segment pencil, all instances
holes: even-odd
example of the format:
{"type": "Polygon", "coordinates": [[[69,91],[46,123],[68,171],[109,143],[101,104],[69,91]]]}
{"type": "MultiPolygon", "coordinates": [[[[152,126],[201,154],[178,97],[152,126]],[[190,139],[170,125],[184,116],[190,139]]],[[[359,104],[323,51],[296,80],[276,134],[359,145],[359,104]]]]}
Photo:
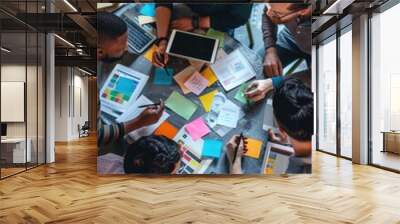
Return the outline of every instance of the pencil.
{"type": "Polygon", "coordinates": [[[143,108],[153,106],[158,106],[162,103],[159,102],[159,103],[148,104],[139,106],[138,108],[143,108]]]}

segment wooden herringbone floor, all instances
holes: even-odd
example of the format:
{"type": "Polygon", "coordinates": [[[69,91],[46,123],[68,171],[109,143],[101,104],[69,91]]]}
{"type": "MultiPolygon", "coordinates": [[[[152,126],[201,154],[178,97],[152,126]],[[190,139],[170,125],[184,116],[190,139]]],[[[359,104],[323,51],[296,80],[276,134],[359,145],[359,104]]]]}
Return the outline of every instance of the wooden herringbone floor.
{"type": "Polygon", "coordinates": [[[314,166],[312,176],[300,175],[288,177],[260,176],[246,177],[130,177],[124,176],[102,177],[96,176],[96,144],[94,138],[87,138],[81,141],[57,145],[57,163],[40,167],[10,178],[0,181],[0,223],[172,223],[375,223],[400,223],[400,175],[381,170],[373,167],[353,165],[348,161],[317,152],[313,154],[314,166]]]}

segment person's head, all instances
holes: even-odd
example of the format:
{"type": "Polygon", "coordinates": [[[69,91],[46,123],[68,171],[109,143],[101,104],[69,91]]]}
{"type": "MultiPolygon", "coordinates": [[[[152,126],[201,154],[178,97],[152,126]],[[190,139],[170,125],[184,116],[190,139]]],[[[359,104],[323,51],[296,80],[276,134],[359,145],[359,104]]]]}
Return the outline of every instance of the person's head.
{"type": "Polygon", "coordinates": [[[313,133],[313,119],[314,107],[313,94],[310,88],[305,85],[301,80],[294,77],[292,77],[285,80],[275,91],[273,98],[273,107],[274,115],[280,130],[283,134],[288,136],[296,151],[296,145],[307,145],[307,149],[303,152],[296,152],[296,154],[304,155],[311,153],[311,141],[313,133]]]}
{"type": "Polygon", "coordinates": [[[110,13],[105,12],[101,12],[97,14],[98,39],[97,56],[98,60],[110,62],[120,59],[127,50],[128,48],[128,32],[127,25],[122,19],[115,15],[110,13]]]}
{"type": "Polygon", "coordinates": [[[277,24],[281,24],[286,23],[298,17],[311,17],[312,11],[312,7],[310,4],[306,3],[267,3],[267,9],[266,13],[273,23],[277,24]]]}
{"type": "Polygon", "coordinates": [[[124,158],[124,167],[125,173],[149,173],[160,174],[175,173],[178,169],[181,156],[180,154],[179,145],[175,142],[163,136],[158,136],[153,135],[149,136],[142,137],[132,144],[128,149],[126,154],[124,158]]]}

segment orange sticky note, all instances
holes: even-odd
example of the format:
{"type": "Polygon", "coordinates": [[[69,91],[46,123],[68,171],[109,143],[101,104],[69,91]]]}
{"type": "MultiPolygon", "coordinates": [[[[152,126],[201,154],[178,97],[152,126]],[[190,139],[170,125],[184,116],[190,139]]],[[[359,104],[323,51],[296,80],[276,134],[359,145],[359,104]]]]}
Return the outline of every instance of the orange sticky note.
{"type": "Polygon", "coordinates": [[[260,155],[261,149],[263,142],[259,140],[250,138],[247,138],[247,145],[246,143],[247,152],[245,154],[246,156],[251,157],[257,159],[258,159],[260,155]]]}
{"type": "Polygon", "coordinates": [[[172,140],[176,135],[178,131],[179,130],[167,121],[164,121],[157,129],[154,133],[156,135],[163,135],[168,138],[172,140]]]}
{"type": "Polygon", "coordinates": [[[144,58],[151,62],[152,62],[152,60],[153,52],[156,51],[157,48],[156,45],[154,45],[146,51],[144,55],[144,58]]]}
{"type": "Polygon", "coordinates": [[[181,88],[183,93],[186,94],[190,93],[191,92],[184,84],[192,75],[196,70],[193,66],[188,66],[173,77],[174,79],[180,87],[181,88]]]}
{"type": "Polygon", "coordinates": [[[209,83],[208,86],[209,87],[217,81],[217,78],[215,74],[210,67],[208,67],[202,71],[202,73],[203,77],[207,79],[209,83]]]}

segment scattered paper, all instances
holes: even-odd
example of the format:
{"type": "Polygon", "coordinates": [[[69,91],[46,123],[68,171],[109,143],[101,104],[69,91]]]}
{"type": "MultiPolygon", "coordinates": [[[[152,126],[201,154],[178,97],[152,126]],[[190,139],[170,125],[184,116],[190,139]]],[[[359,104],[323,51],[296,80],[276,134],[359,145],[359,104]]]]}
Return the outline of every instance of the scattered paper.
{"type": "Polygon", "coordinates": [[[202,76],[208,80],[208,87],[210,87],[212,85],[218,80],[214,72],[213,71],[210,67],[208,67],[202,71],[201,74],[204,75],[202,76]]]}
{"type": "Polygon", "coordinates": [[[254,70],[248,61],[242,53],[237,49],[225,57],[215,63],[211,65],[211,67],[218,79],[221,84],[226,91],[228,91],[238,86],[256,76],[256,74],[254,70]]]}
{"type": "Polygon", "coordinates": [[[138,17],[138,21],[141,26],[143,26],[143,25],[156,22],[156,21],[155,17],[149,16],[139,15],[138,17]]]}
{"type": "Polygon", "coordinates": [[[175,80],[182,90],[182,91],[185,95],[191,92],[184,84],[192,75],[196,70],[193,66],[189,66],[187,67],[174,76],[174,78],[175,80]]]}
{"type": "Polygon", "coordinates": [[[232,105],[226,104],[221,108],[219,115],[217,119],[217,125],[220,125],[232,128],[236,128],[238,123],[240,110],[239,110],[235,107],[230,106],[232,105]]]}
{"type": "Polygon", "coordinates": [[[208,80],[203,77],[199,72],[195,71],[189,79],[184,83],[185,87],[195,94],[199,96],[208,85],[208,80]]]}
{"type": "Polygon", "coordinates": [[[247,143],[246,145],[247,151],[244,155],[257,159],[260,157],[260,154],[263,142],[259,140],[250,138],[248,138],[246,139],[247,143]]]}
{"type": "Polygon", "coordinates": [[[203,119],[204,118],[199,117],[185,126],[185,129],[190,136],[191,136],[194,141],[196,141],[209,133],[210,133],[210,129],[208,127],[205,123],[203,119]]]}
{"type": "Polygon", "coordinates": [[[201,159],[201,157],[192,152],[192,150],[185,145],[184,144],[181,148],[181,155],[182,153],[181,161],[181,165],[177,173],[180,174],[201,174],[205,173],[205,172],[211,164],[213,160],[211,159],[201,159]]]}
{"type": "Polygon", "coordinates": [[[167,107],[176,113],[183,118],[187,120],[189,120],[193,114],[194,114],[197,109],[197,105],[183,96],[174,90],[172,93],[165,102],[166,107],[167,107]]]}
{"type": "Polygon", "coordinates": [[[173,74],[174,70],[171,68],[167,68],[165,69],[169,72],[167,73],[164,68],[156,68],[153,82],[156,85],[171,85],[172,83],[173,74]]]}
{"type": "Polygon", "coordinates": [[[152,45],[144,54],[144,58],[151,62],[152,62],[153,53],[157,50],[157,46],[156,45],[152,45]]]}
{"type": "MultiPolygon", "coordinates": [[[[119,122],[124,122],[135,118],[141,114],[146,108],[139,108],[139,106],[148,104],[152,104],[153,102],[143,95],[141,95],[133,105],[119,117],[118,117],[116,121],[119,122]]],[[[160,125],[162,123],[169,117],[169,114],[164,111],[162,115],[159,120],[155,124],[143,127],[134,131],[130,132],[129,135],[133,140],[136,140],[143,136],[148,136],[152,134],[160,125]]]]}
{"type": "Polygon", "coordinates": [[[208,36],[219,40],[219,46],[220,48],[224,47],[224,45],[225,33],[217,30],[215,30],[211,28],[207,30],[206,36],[208,36]]]}
{"type": "Polygon", "coordinates": [[[222,49],[224,48],[219,48],[217,52],[216,60],[220,60],[227,56],[226,52],[222,49]]]}
{"type": "Polygon", "coordinates": [[[211,108],[213,101],[214,97],[218,92],[218,90],[217,89],[200,96],[199,98],[205,111],[208,112],[212,109],[211,108]]]}
{"type": "Polygon", "coordinates": [[[172,140],[176,135],[178,131],[178,129],[172,125],[172,124],[167,121],[164,121],[156,130],[154,133],[156,135],[160,136],[164,136],[172,140]]]}
{"type": "Polygon", "coordinates": [[[174,138],[173,140],[179,144],[183,146],[185,146],[191,150],[197,157],[201,157],[202,150],[204,141],[201,139],[196,140],[198,141],[194,141],[190,135],[186,132],[185,128],[181,128],[174,138]]]}
{"type": "Polygon", "coordinates": [[[214,131],[216,133],[221,137],[224,137],[228,132],[232,130],[232,128],[217,124],[217,121],[222,108],[225,106],[228,108],[234,108],[239,111],[239,119],[244,118],[245,114],[241,109],[241,108],[228,99],[227,98],[223,93],[217,93],[214,97],[210,112],[205,115],[204,117],[209,127],[211,127],[214,131]]]}
{"type": "Polygon", "coordinates": [[[220,158],[223,146],[223,142],[219,140],[213,139],[204,139],[203,147],[202,152],[202,157],[220,158]]]}

